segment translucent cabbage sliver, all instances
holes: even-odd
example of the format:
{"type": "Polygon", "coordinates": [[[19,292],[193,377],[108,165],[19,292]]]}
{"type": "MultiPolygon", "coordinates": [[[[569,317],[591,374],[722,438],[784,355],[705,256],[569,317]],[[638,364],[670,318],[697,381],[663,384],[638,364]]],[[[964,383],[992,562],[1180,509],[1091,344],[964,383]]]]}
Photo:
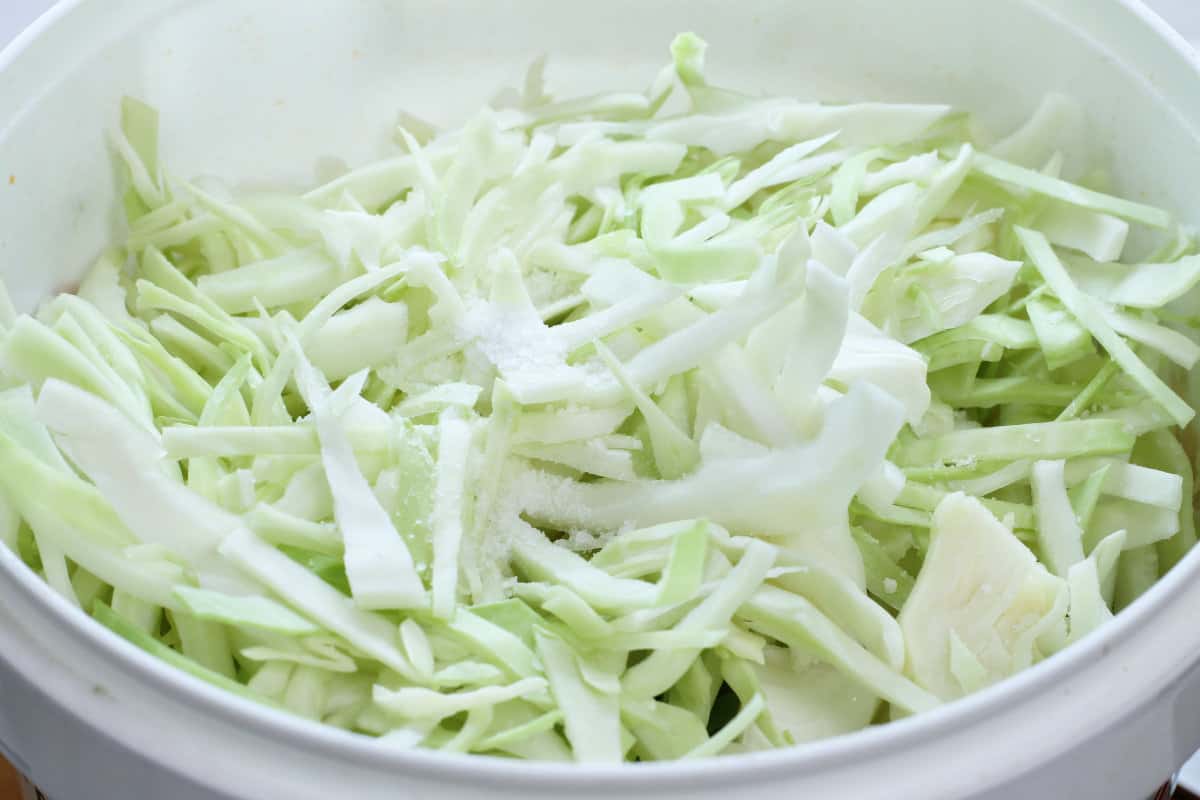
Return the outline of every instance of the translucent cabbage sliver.
{"type": "Polygon", "coordinates": [[[1054,96],[1021,128],[997,140],[947,105],[827,104],[742,93],[707,82],[703,41],[683,33],[649,89],[558,100],[546,91],[539,60],[524,81],[454,130],[438,131],[402,114],[393,158],[359,166],[303,195],[250,193],[170,174],[154,109],[128,98],[111,141],[124,181],[128,235],[93,265],[77,290],[20,315],[0,292],[0,538],[60,595],[130,642],[203,680],[296,715],[407,747],[549,761],[625,762],[707,757],[801,744],[919,713],[1001,681],[1083,638],[1130,603],[1195,544],[1193,467],[1186,441],[1200,254],[1192,233],[1166,211],[1112,195],[1104,172],[1066,173],[1084,147],[1069,137],[1078,108],[1054,96]]]}

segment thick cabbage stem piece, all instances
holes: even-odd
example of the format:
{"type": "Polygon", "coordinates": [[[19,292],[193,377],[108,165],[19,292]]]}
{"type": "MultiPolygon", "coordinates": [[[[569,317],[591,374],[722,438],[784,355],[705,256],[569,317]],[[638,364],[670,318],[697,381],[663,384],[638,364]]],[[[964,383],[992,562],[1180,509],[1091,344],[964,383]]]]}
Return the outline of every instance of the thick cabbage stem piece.
{"type": "Polygon", "coordinates": [[[108,499],[123,522],[142,542],[158,544],[196,568],[204,582],[239,590],[254,588],[216,557],[217,547],[225,536],[240,526],[240,519],[185,487],[176,467],[165,459],[157,437],[144,431],[102,399],[63,382],[51,380],[44,385],[37,404],[37,416],[58,438],[59,445],[108,499]]]}
{"type": "Polygon", "coordinates": [[[800,651],[773,647],[767,649],[764,663],[753,667],[774,723],[786,737],[796,744],[827,738],[858,730],[869,724],[879,706],[878,696],[854,679],[831,666],[800,651]]]}
{"type": "Polygon", "coordinates": [[[297,363],[296,380],[312,412],[321,446],[321,458],[333,500],[335,519],[342,532],[345,545],[343,560],[355,600],[363,609],[414,608],[426,605],[426,593],[408,548],[360,470],[336,407],[338,394],[353,394],[345,390],[352,382],[343,383],[336,394],[331,394],[324,380],[296,347],[297,363]]]}
{"type": "Polygon", "coordinates": [[[979,687],[964,687],[952,666],[953,640],[965,647],[984,670],[982,684],[988,685],[1024,669],[1043,656],[1039,640],[1052,635],[1064,625],[1068,600],[1067,582],[1049,573],[1026,546],[976,499],[960,493],[947,496],[935,510],[930,544],[923,567],[899,617],[908,650],[908,674],[922,686],[948,701],[979,687]]]}
{"type": "Polygon", "coordinates": [[[616,530],[631,521],[638,525],[650,525],[701,515],[733,531],[785,537],[801,528],[825,527],[842,521],[850,499],[882,464],[886,451],[902,425],[904,409],[889,396],[865,382],[829,407],[821,433],[811,442],[757,456],[725,460],[701,466],[696,472],[680,480],[585,484],[570,482],[526,494],[523,510],[532,518],[567,529],[575,527],[596,530],[616,530]]]}
{"type": "Polygon", "coordinates": [[[537,634],[537,648],[548,678],[551,693],[564,715],[564,726],[576,760],[582,762],[618,762],[622,760],[620,705],[618,695],[603,690],[589,683],[585,662],[562,640],[551,635],[537,634]]]}
{"type": "Polygon", "coordinates": [[[928,361],[913,349],[886,335],[859,314],[851,313],[845,338],[827,378],[848,385],[860,380],[869,382],[891,395],[904,406],[906,421],[915,425],[924,417],[931,403],[931,395],[927,380],[928,361]]]}
{"type": "Polygon", "coordinates": [[[1069,570],[1084,558],[1083,545],[1083,533],[1069,499],[1064,478],[1064,462],[1060,460],[1036,462],[1033,467],[1031,483],[1038,520],[1038,537],[1043,559],[1054,573],[1065,578],[1069,570]]]}
{"type": "Polygon", "coordinates": [[[864,314],[899,341],[907,344],[939,332],[955,328],[972,321],[1011,288],[1021,264],[984,252],[951,255],[944,261],[930,262],[896,273],[897,288],[904,291],[874,292],[864,304],[864,314]]]}

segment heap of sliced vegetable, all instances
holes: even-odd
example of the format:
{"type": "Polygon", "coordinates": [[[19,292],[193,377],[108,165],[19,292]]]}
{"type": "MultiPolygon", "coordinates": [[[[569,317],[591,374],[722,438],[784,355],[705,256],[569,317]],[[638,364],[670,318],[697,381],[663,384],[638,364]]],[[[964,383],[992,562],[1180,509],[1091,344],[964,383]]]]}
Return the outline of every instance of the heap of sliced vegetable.
{"type": "Polygon", "coordinates": [[[551,101],[535,68],[524,90],[455,131],[429,137],[401,127],[402,155],[354,170],[302,196],[241,196],[171,177],[160,165],[155,112],[129,100],[114,143],[128,174],[129,239],[95,265],[75,294],[54,297],[31,317],[4,307],[0,407],[0,536],[62,596],[138,645],[211,682],[331,725],[442,750],[547,759],[611,762],[705,756],[814,740],[927,709],[1002,679],[1085,635],[1140,593],[1194,544],[1191,463],[1176,435],[1194,413],[1176,392],[1200,354],[1176,309],[1200,279],[1193,241],[1166,213],[1061,177],[1065,102],[1053,98],[1023,129],[990,146],[971,138],[966,118],[938,105],[828,105],[742,95],[705,83],[702,41],[685,34],[650,91],[551,101]],[[1122,262],[1131,226],[1167,233],[1158,252],[1122,262]]]}

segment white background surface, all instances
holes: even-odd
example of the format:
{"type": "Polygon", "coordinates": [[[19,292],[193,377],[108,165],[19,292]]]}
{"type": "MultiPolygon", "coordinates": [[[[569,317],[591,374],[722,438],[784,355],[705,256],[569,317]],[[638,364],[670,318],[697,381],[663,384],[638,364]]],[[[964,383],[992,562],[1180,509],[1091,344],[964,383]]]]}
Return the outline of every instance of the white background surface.
{"type": "MultiPolygon", "coordinates": [[[[5,45],[40,14],[53,5],[53,0],[0,0],[0,46],[5,45]]],[[[1187,38],[1200,45],[1200,0],[1147,0],[1148,4],[1179,30],[1187,38]]],[[[1194,788],[1200,787],[1200,755],[1184,769],[1184,783],[1194,788]]]]}

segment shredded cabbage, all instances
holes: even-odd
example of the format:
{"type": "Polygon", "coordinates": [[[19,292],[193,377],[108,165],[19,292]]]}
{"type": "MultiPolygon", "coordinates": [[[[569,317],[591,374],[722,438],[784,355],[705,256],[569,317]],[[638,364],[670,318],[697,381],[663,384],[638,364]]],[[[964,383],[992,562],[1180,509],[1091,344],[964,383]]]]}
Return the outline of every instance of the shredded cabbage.
{"type": "Polygon", "coordinates": [[[1180,390],[1200,355],[1187,315],[1200,279],[1200,251],[1168,212],[1096,190],[1081,109],[1055,95],[1023,127],[988,148],[963,116],[941,105],[833,105],[745,95],[707,83],[704,41],[684,33],[649,91],[557,100],[545,94],[537,61],[522,91],[508,91],[457,130],[437,132],[402,114],[401,154],[356,168],[302,196],[235,193],[210,181],[188,184],[164,170],[154,109],[127,99],[111,143],[126,185],[127,238],[96,261],[77,291],[19,315],[0,290],[0,538],[65,598],[132,643],[203,680],[313,720],[410,746],[519,758],[608,762],[704,757],[808,742],[932,708],[999,681],[1088,635],[1141,593],[1195,544],[1192,460],[1176,434],[1195,414],[1180,390]],[[1134,246],[1167,230],[1156,252],[1134,246]]]}

